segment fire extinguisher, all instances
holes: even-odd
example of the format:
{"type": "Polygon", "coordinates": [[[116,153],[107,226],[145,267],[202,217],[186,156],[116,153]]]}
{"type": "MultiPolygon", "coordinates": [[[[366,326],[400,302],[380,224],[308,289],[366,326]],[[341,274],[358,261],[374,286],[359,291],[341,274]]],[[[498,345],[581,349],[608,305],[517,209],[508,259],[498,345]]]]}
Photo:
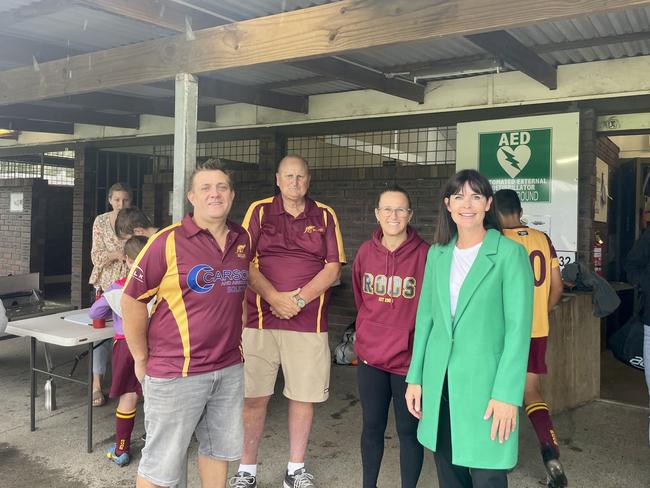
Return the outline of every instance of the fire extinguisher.
{"type": "Polygon", "coordinates": [[[603,253],[604,243],[598,231],[594,235],[594,240],[592,262],[594,272],[598,274],[599,276],[603,276],[603,253]]]}

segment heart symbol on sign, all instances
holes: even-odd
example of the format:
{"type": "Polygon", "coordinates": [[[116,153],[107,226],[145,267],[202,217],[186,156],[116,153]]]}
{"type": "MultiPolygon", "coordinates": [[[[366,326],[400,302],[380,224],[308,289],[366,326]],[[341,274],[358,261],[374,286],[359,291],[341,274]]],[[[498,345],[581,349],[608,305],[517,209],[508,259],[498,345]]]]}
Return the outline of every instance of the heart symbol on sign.
{"type": "Polygon", "coordinates": [[[513,149],[509,146],[501,146],[497,151],[497,160],[501,166],[511,178],[515,178],[523,169],[528,163],[530,159],[531,153],[529,146],[525,145],[520,145],[513,149]]]}

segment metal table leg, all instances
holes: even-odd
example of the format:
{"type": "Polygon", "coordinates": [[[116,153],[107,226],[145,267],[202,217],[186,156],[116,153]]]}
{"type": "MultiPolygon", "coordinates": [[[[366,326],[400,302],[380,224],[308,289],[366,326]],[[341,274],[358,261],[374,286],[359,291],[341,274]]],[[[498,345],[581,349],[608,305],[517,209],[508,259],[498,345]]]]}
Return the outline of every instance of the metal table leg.
{"type": "Polygon", "coordinates": [[[35,408],[36,386],[36,373],[35,369],[36,347],[36,340],[34,337],[30,337],[30,405],[30,430],[35,432],[35,408]]]}
{"type": "Polygon", "coordinates": [[[87,452],[92,453],[92,428],[93,406],[92,407],[93,399],[93,345],[91,342],[88,346],[88,366],[87,389],[88,393],[87,412],[87,452]]]}

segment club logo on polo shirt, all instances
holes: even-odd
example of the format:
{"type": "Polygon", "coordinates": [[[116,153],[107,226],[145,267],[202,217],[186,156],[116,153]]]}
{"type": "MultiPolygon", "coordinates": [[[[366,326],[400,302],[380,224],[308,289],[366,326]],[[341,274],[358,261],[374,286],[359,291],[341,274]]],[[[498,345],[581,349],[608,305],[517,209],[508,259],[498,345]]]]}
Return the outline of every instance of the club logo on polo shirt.
{"type": "Polygon", "coordinates": [[[189,288],[196,293],[206,293],[212,290],[216,284],[220,284],[221,287],[225,287],[227,293],[240,293],[242,287],[246,288],[248,276],[248,270],[240,269],[231,269],[215,270],[212,266],[205,264],[198,264],[191,268],[187,277],[187,283],[189,288]]]}
{"type": "Polygon", "coordinates": [[[246,254],[245,252],[246,248],[246,244],[239,244],[236,249],[236,253],[239,258],[244,259],[246,258],[246,254]]]}
{"type": "Polygon", "coordinates": [[[318,227],[314,225],[309,225],[305,227],[304,233],[310,234],[314,232],[322,233],[324,232],[324,228],[322,227],[318,227]]]}

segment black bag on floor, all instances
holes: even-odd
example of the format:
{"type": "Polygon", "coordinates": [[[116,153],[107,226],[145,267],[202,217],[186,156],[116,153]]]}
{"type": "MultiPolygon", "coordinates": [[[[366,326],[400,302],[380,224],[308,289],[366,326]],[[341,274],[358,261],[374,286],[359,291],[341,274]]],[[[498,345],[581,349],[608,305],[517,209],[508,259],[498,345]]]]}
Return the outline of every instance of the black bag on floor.
{"type": "Polygon", "coordinates": [[[632,316],[622,327],[611,335],[608,341],[608,347],[617,359],[627,365],[636,369],[644,370],[643,350],[644,336],[644,326],[638,313],[632,316]]]}

